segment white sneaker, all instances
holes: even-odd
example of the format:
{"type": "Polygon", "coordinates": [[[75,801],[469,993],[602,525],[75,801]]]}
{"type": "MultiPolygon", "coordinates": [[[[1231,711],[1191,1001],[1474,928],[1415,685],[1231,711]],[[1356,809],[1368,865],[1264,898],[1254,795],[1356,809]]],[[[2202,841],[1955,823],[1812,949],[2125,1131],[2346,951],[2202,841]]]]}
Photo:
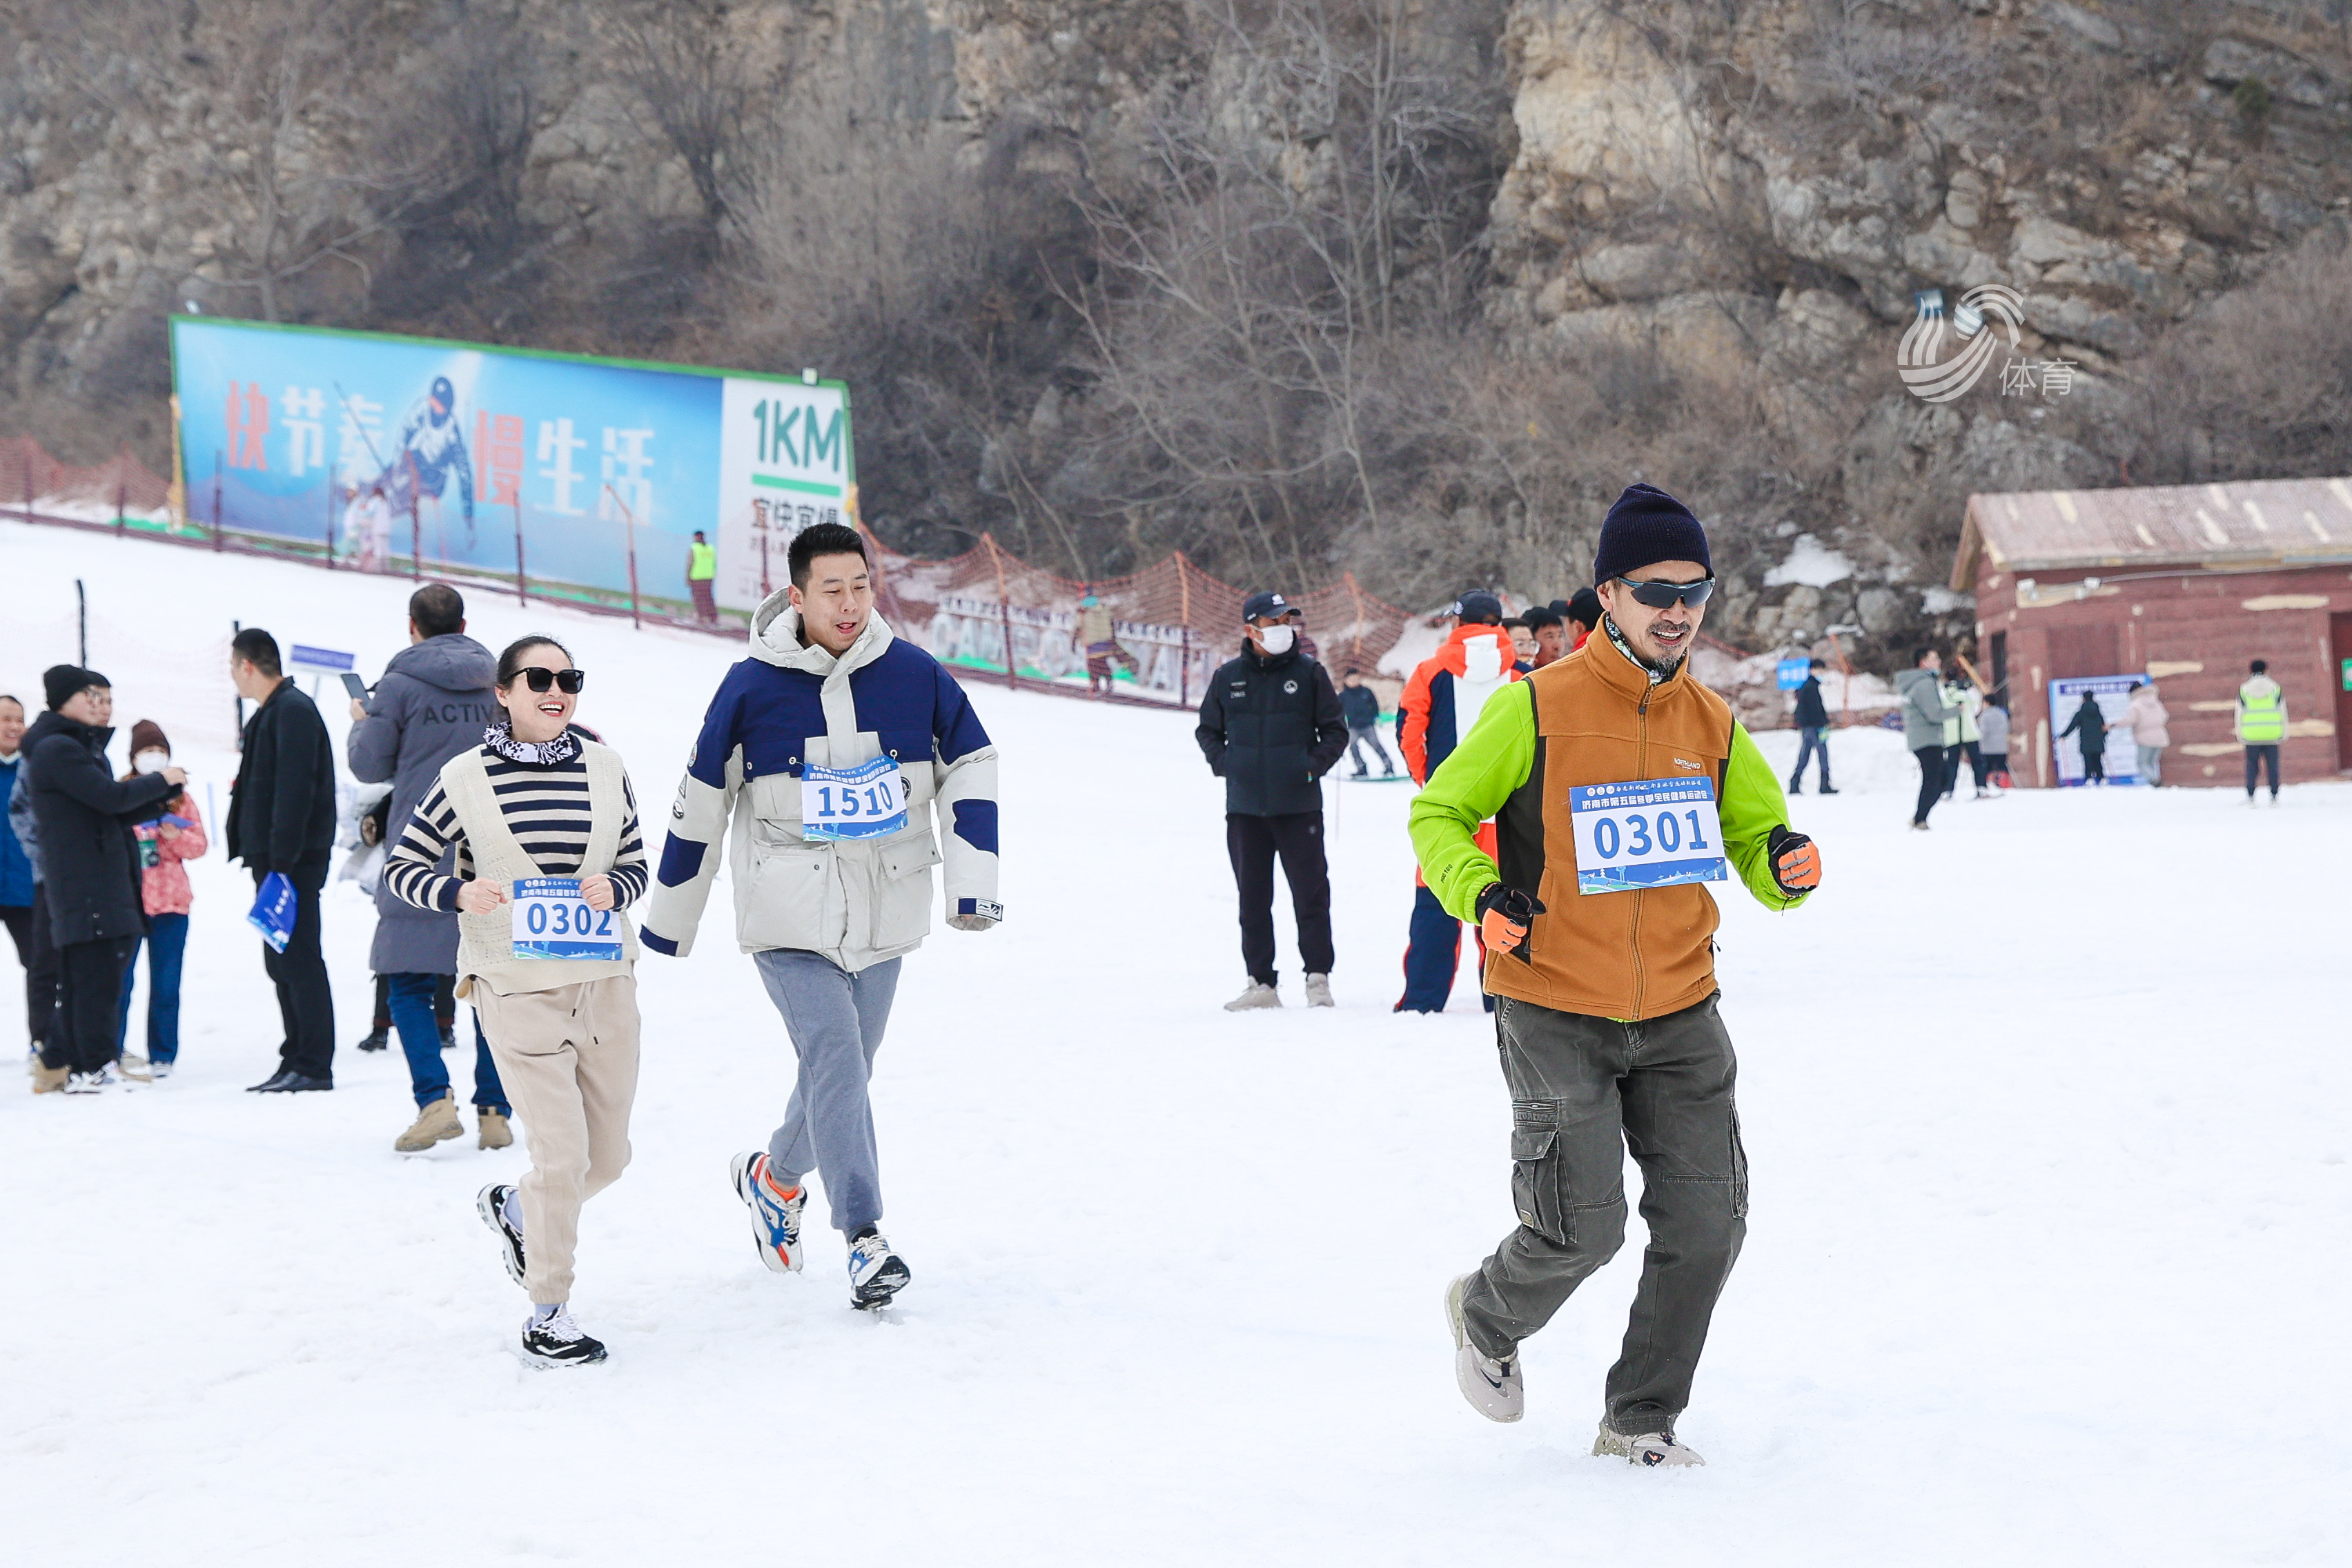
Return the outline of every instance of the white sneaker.
{"type": "Polygon", "coordinates": [[[1706,1460],[1666,1431],[1629,1436],[1616,1432],[1604,1422],[1601,1425],[1592,1453],[1595,1457],[1622,1457],[1639,1467],[1702,1467],[1706,1460]]]}
{"type": "Polygon", "coordinates": [[[1234,1012],[1264,1008],[1280,1008],[1282,1005],[1276,986],[1253,981],[1237,998],[1224,1005],[1224,1010],[1234,1012]]]}
{"type": "Polygon", "coordinates": [[[1458,1387],[1473,1407],[1487,1418],[1503,1424],[1519,1421],[1524,1414],[1524,1388],[1520,1365],[1515,1356],[1500,1362],[1486,1356],[1467,1339],[1460,1301],[1475,1275],[1465,1275],[1453,1280],[1446,1293],[1446,1313],[1456,1349],[1454,1367],[1458,1387]]]}
{"type": "Polygon", "coordinates": [[[888,1306],[896,1294],[910,1281],[910,1270],[878,1230],[869,1226],[851,1240],[847,1262],[855,1309],[870,1310],[888,1306]]]}
{"type": "Polygon", "coordinates": [[[1305,988],[1307,1003],[1310,1007],[1331,1007],[1336,1005],[1330,988],[1328,974],[1311,973],[1305,976],[1305,988]]]}
{"type": "Polygon", "coordinates": [[[152,1079],[159,1080],[170,1077],[174,1069],[174,1063],[166,1061],[153,1061],[149,1065],[152,1079]]]}
{"type": "Polygon", "coordinates": [[[119,1081],[107,1068],[102,1068],[92,1072],[74,1072],[68,1077],[63,1091],[70,1095],[97,1094],[117,1086],[119,1081]]]}

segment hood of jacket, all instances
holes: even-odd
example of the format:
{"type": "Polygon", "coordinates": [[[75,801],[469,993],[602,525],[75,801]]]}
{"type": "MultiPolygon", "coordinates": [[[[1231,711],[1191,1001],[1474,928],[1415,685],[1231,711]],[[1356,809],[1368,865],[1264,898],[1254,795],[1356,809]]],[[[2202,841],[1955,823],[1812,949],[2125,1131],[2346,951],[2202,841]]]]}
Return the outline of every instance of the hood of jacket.
{"type": "Polygon", "coordinates": [[[29,753],[34,747],[52,736],[63,736],[101,759],[116,731],[111,727],[100,728],[72,720],[52,710],[45,713],[27,730],[20,746],[20,756],[29,753]]]}
{"type": "Polygon", "coordinates": [[[495,687],[498,659],[484,646],[461,632],[433,637],[399,651],[385,666],[385,674],[397,673],[451,693],[470,693],[495,687]]]}
{"type": "Polygon", "coordinates": [[[824,679],[838,670],[849,672],[874,661],[895,639],[895,635],[877,609],[852,647],[837,658],[821,647],[801,641],[801,614],[790,603],[789,589],[780,589],[764,599],[755,613],[749,634],[750,656],[779,668],[800,669],[824,679]]]}
{"type": "Polygon", "coordinates": [[[1894,683],[1895,690],[1903,697],[1908,700],[1922,684],[1933,686],[1938,683],[1938,673],[1916,667],[1897,672],[1894,683]]]}
{"type": "Polygon", "coordinates": [[[1511,670],[1515,661],[1507,630],[1498,626],[1466,624],[1454,628],[1433,656],[1441,667],[1458,677],[1466,677],[1469,651],[1466,645],[1479,638],[1499,639],[1500,664],[1497,673],[1486,678],[1491,680],[1501,679],[1501,672],[1511,670]]]}

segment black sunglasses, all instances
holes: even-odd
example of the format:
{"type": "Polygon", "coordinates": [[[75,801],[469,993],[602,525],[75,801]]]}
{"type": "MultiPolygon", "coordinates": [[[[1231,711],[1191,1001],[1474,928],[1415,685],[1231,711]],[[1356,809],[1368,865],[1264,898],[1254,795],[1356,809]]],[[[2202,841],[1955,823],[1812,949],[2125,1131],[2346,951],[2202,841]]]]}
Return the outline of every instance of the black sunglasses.
{"type": "Polygon", "coordinates": [[[575,695],[581,691],[584,683],[584,671],[575,668],[554,672],[539,667],[528,667],[517,672],[517,676],[527,682],[531,691],[544,694],[552,687],[561,689],[563,693],[575,695]]]}
{"type": "Polygon", "coordinates": [[[1653,608],[1664,609],[1681,604],[1696,606],[1705,604],[1712,595],[1716,583],[1712,576],[1686,584],[1660,582],[1638,582],[1620,576],[1616,580],[1627,587],[1637,603],[1653,608]]]}

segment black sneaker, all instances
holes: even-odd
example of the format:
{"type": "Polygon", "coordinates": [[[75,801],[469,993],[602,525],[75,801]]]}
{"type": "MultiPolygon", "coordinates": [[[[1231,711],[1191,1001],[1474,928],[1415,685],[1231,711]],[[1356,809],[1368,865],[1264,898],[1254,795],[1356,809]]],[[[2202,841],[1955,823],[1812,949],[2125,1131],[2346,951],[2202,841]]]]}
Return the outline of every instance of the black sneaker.
{"type": "Polygon", "coordinates": [[[357,1043],[356,1049],[362,1052],[378,1052],[388,1048],[388,1030],[384,1027],[376,1027],[367,1037],[357,1043]]]}
{"type": "Polygon", "coordinates": [[[1823,785],[1816,792],[1821,795],[1833,795],[1839,794],[1839,791],[1827,785],[1823,785]]]}
{"type": "Polygon", "coordinates": [[[607,1360],[604,1343],[583,1333],[565,1306],[544,1319],[535,1315],[523,1325],[522,1346],[527,1360],[545,1367],[563,1367],[593,1364],[607,1360]]]}
{"type": "Polygon", "coordinates": [[[910,1270],[876,1227],[866,1226],[850,1240],[848,1268],[855,1308],[863,1311],[886,1307],[910,1280],[910,1270]]]}
{"type": "Polygon", "coordinates": [[[484,1187],[478,1194],[477,1206],[478,1217],[500,1238],[502,1260],[509,1278],[520,1287],[524,1286],[525,1273],[524,1238],[521,1232],[508,1222],[505,1213],[506,1201],[516,1191],[510,1184],[494,1184],[484,1187]]]}

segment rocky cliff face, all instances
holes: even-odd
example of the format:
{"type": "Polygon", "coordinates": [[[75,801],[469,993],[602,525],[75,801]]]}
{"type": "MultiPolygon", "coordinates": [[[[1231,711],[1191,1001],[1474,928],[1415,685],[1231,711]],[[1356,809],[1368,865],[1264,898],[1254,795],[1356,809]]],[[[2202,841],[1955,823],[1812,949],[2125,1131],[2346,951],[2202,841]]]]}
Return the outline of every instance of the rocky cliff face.
{"type": "MultiPolygon", "coordinates": [[[[1364,0],[1492,103],[1493,188],[1476,303],[1499,353],[1572,367],[1641,356],[1664,373],[1753,397],[1758,472],[1784,448],[1788,481],[1715,501],[1738,542],[1721,626],[1757,647],[1853,622],[1886,639],[1960,625],[1937,582],[1969,489],[2162,479],[2138,416],[2168,343],[2297,248],[2334,245],[2352,195],[2352,47],[2342,7],[2292,0],[1898,0],[1629,4],[1619,0],[1364,0]],[[1928,404],[1906,390],[1895,364],[1919,290],[2014,289],[2019,326],[1984,382],[1964,398],[1928,404]]],[[[1009,143],[1097,202],[1129,198],[1150,117],[1181,97],[1229,118],[1283,113],[1251,51],[1267,11],[1173,0],[759,0],[719,8],[343,0],[223,0],[199,7],[29,4],[7,25],[15,68],[0,93],[0,425],[85,460],[127,439],[153,465],[164,461],[163,312],[180,307],[603,349],[727,355],[726,249],[751,197],[744,128],[778,101],[841,99],[840,124],[920,122],[967,143],[969,170],[1009,143]]],[[[1501,572],[1530,594],[1566,591],[1581,528],[1516,517],[1519,544],[1432,570],[1501,572]]],[[[1000,388],[1025,439],[1048,440],[1088,389],[1060,346],[1000,388]]],[[[1507,506],[1458,487],[1412,502],[1441,535],[1507,506]]],[[[959,458],[983,496],[992,435],[959,458]]],[[[1312,127],[1301,134],[1300,189],[1316,184],[1312,127]]],[[[2324,442],[2297,460],[2344,467],[2324,442]]]]}

